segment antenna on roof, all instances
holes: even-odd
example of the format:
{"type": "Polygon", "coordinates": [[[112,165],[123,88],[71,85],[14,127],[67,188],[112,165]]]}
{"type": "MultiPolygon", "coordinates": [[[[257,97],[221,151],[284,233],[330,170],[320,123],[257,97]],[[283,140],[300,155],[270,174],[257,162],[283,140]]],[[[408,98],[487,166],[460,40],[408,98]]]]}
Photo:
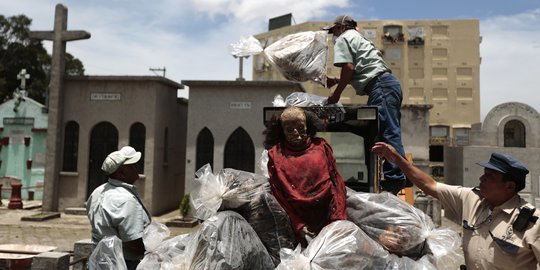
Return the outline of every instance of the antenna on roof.
{"type": "Polygon", "coordinates": [[[159,71],[157,72],[163,72],[162,77],[165,77],[166,69],[166,67],[160,68],[151,68],[150,66],[149,70],[153,72],[155,74],[159,76],[159,74],[155,72],[159,71]]]}

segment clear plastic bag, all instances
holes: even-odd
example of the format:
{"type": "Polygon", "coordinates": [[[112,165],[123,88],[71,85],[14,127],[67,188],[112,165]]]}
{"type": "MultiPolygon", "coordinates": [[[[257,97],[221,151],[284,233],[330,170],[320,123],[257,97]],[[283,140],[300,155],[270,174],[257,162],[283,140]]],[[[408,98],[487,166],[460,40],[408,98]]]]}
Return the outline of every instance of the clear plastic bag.
{"type": "Polygon", "coordinates": [[[247,57],[253,55],[260,54],[263,50],[263,48],[259,41],[254,37],[250,36],[247,38],[240,37],[242,38],[236,43],[231,44],[230,46],[231,50],[231,54],[236,57],[247,57]]]}
{"type": "Polygon", "coordinates": [[[138,264],[137,270],[164,270],[183,269],[175,267],[182,264],[185,260],[186,247],[193,237],[193,234],[182,234],[164,241],[159,244],[153,251],[146,254],[142,261],[138,264]]]}
{"type": "Polygon", "coordinates": [[[289,249],[282,249],[281,256],[281,263],[276,269],[282,270],[287,269],[301,270],[322,269],[436,269],[428,261],[416,262],[406,257],[401,258],[388,252],[380,245],[364,233],[358,226],[351,222],[345,221],[336,221],[324,227],[321,231],[308,245],[303,251],[298,246],[294,251],[289,249]]]}
{"type": "Polygon", "coordinates": [[[118,237],[114,236],[106,236],[98,243],[88,259],[88,266],[90,270],[128,270],[124,259],[122,248],[122,241],[118,237]]]}
{"type": "Polygon", "coordinates": [[[170,236],[170,231],[167,226],[158,222],[153,221],[144,229],[143,236],[143,242],[145,246],[145,251],[154,251],[161,243],[166,238],[170,236]]]}
{"type": "Polygon", "coordinates": [[[326,81],[326,73],[327,53],[328,49],[327,44],[327,31],[307,31],[288,35],[276,41],[264,49],[264,54],[271,64],[288,80],[299,82],[304,82],[310,80],[325,85],[326,81]]]}
{"type": "Polygon", "coordinates": [[[260,192],[256,193],[257,194],[248,205],[239,211],[239,212],[246,220],[254,230],[270,255],[275,266],[280,263],[280,250],[283,248],[293,249],[297,244],[288,215],[283,209],[277,200],[271,193],[269,183],[259,188],[260,192]]]}
{"type": "Polygon", "coordinates": [[[210,165],[206,164],[196,172],[196,186],[190,198],[194,210],[195,216],[200,219],[205,220],[214,215],[220,210],[236,210],[248,204],[255,197],[257,192],[261,192],[257,188],[268,182],[266,177],[252,173],[228,168],[221,170],[218,174],[213,174],[210,165]]]}
{"type": "Polygon", "coordinates": [[[332,104],[327,104],[328,97],[320,96],[312,94],[301,92],[292,92],[285,100],[286,106],[309,107],[317,106],[340,107],[344,106],[339,102],[332,104]]]}
{"type": "Polygon", "coordinates": [[[252,228],[243,217],[233,211],[222,211],[208,219],[202,224],[200,229],[194,233],[189,242],[185,247],[185,252],[180,256],[174,258],[173,265],[173,269],[229,269],[233,270],[250,269],[274,269],[274,265],[265,248],[252,228]]]}
{"type": "Polygon", "coordinates": [[[261,154],[258,164],[263,176],[267,178],[269,178],[268,168],[267,166],[269,158],[268,155],[268,150],[264,149],[261,154]]]}
{"type": "Polygon", "coordinates": [[[427,259],[439,269],[453,269],[458,268],[460,259],[456,252],[460,247],[460,238],[458,233],[448,228],[435,228],[431,218],[421,211],[395,196],[387,192],[379,193],[367,193],[357,192],[347,189],[347,208],[348,218],[362,229],[366,234],[379,243],[392,253],[402,256],[407,256],[415,260],[422,259],[427,259]]]}

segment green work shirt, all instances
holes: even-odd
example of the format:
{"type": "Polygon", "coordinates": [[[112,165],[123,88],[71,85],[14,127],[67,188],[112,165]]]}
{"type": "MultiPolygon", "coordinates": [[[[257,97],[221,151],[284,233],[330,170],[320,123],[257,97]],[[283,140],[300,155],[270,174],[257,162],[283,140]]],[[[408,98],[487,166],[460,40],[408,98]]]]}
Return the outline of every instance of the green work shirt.
{"type": "MultiPolygon", "coordinates": [[[[149,225],[151,217],[141,201],[139,194],[134,186],[121,181],[109,178],[108,182],[95,189],[90,196],[86,204],[86,208],[92,229],[92,240],[95,245],[104,237],[115,235],[123,242],[127,242],[142,238],[145,227],[149,225]]],[[[125,260],[137,260],[142,258],[124,248],[123,252],[125,260]]]]}
{"type": "Polygon", "coordinates": [[[377,76],[377,75],[390,70],[382,58],[380,51],[375,47],[371,41],[365,38],[357,31],[353,29],[347,30],[338,37],[334,46],[334,65],[340,67],[344,64],[351,63],[354,65],[354,70],[350,84],[354,87],[358,95],[364,95],[368,94],[364,90],[369,81],[377,76]]]}

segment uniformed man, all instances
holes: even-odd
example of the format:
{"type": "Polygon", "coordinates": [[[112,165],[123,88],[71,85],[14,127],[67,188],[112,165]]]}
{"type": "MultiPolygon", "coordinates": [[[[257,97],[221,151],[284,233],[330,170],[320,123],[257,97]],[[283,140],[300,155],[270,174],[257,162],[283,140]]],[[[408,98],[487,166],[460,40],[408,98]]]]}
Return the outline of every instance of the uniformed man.
{"type": "Polygon", "coordinates": [[[371,151],[397,164],[411,181],[426,193],[440,200],[446,212],[463,219],[463,250],[467,269],[540,269],[540,221],[537,221],[539,214],[532,205],[521,198],[518,194],[525,186],[525,178],[529,171],[521,162],[507,155],[500,153],[493,153],[488,162],[477,164],[484,167],[484,173],[480,178],[480,185],[475,188],[448,185],[436,182],[430,176],[414,166],[405,159],[391,146],[382,142],[375,144],[371,151]]]}

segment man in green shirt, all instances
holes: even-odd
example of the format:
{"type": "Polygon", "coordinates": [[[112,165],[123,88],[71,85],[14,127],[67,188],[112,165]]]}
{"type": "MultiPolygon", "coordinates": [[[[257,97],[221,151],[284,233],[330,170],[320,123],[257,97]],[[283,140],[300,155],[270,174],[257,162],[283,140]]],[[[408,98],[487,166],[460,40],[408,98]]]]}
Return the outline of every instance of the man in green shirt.
{"type": "MultiPolygon", "coordinates": [[[[400,83],[383,60],[382,55],[372,42],[361,35],[356,29],[357,23],[350,16],[342,15],[336,18],[333,24],[323,28],[333,35],[335,43],[334,48],[334,65],[341,68],[340,78],[327,78],[327,88],[338,85],[328,99],[328,105],[338,102],[342,93],[347,85],[351,84],[358,95],[368,95],[368,105],[378,107],[380,126],[378,139],[391,145],[405,158],[405,153],[402,143],[400,126],[402,95],[400,83]]],[[[394,163],[386,161],[383,166],[384,178],[380,183],[383,190],[396,194],[406,186],[412,186],[400,169],[394,163]]]]}

